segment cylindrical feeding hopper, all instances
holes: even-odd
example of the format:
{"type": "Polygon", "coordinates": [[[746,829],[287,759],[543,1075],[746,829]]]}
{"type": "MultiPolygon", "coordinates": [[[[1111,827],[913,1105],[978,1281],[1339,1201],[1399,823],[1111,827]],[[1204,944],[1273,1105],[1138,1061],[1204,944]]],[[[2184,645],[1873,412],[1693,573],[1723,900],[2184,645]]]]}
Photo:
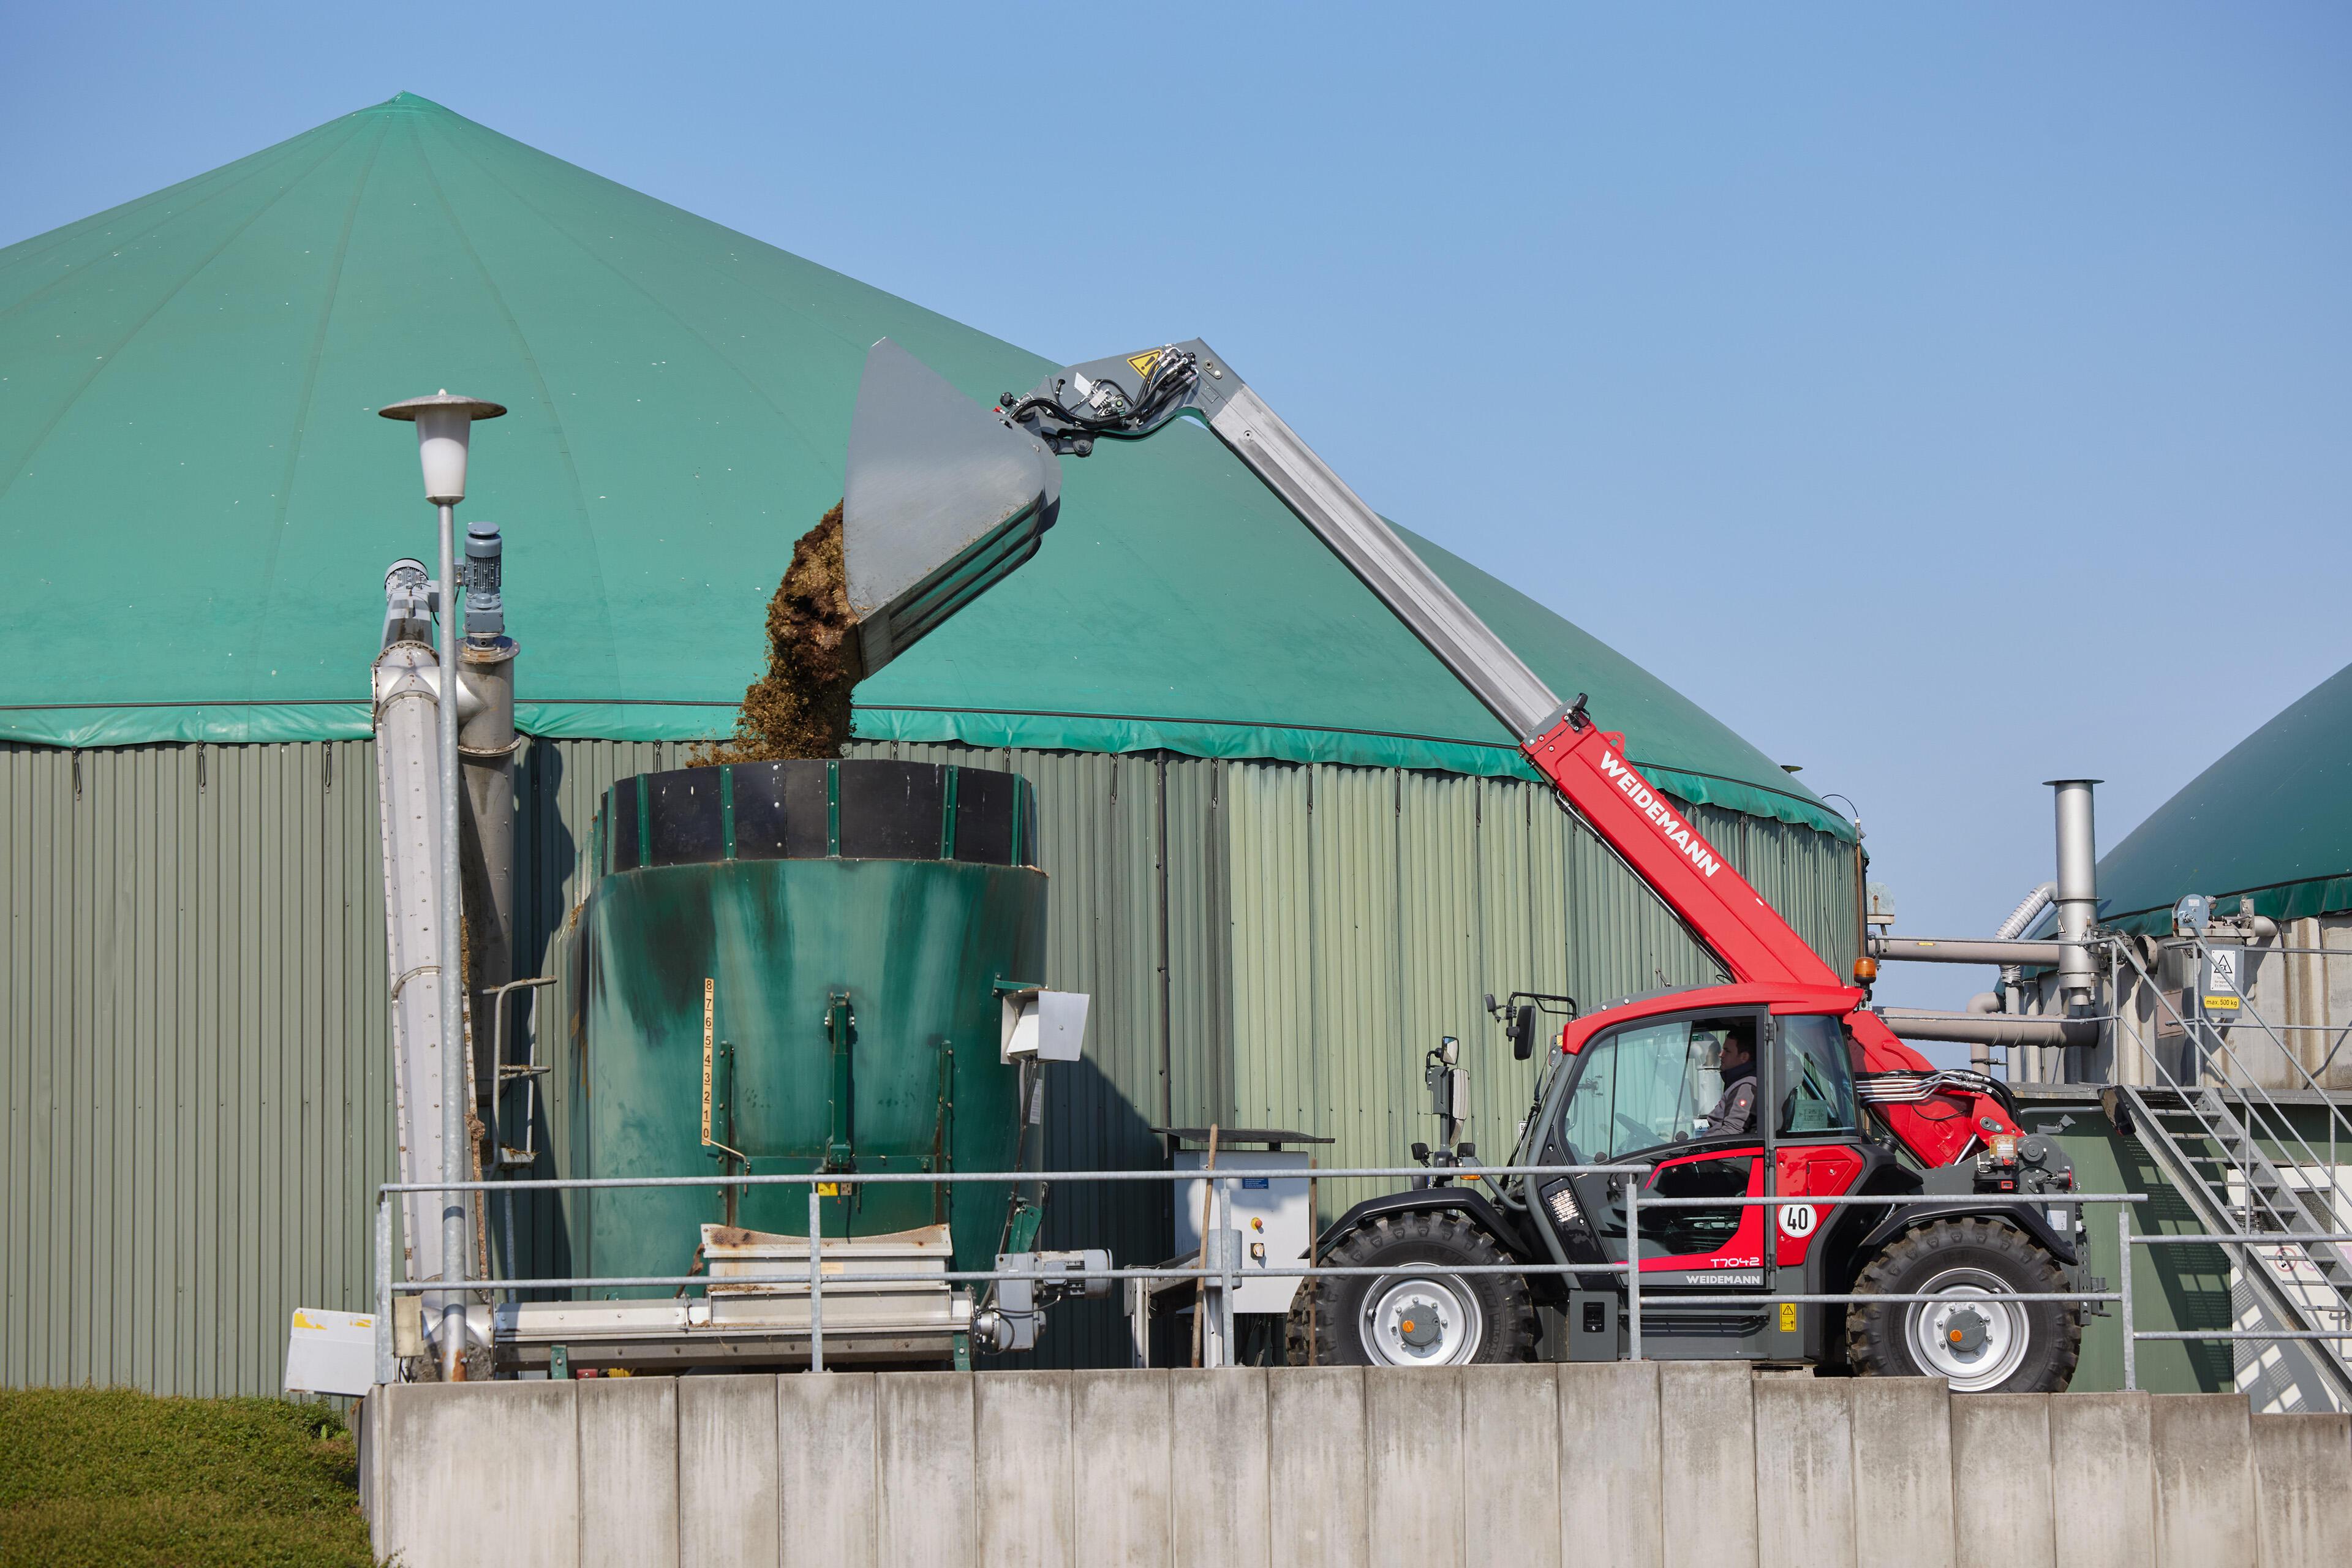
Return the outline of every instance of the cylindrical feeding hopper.
{"type": "MultiPolygon", "coordinates": [[[[1020,1143],[1019,1070],[1000,1063],[1001,985],[1042,979],[1046,879],[1036,868],[1034,790],[1015,774],[976,768],[855,760],[764,763],[650,773],[616,784],[599,810],[592,849],[601,871],[572,948],[576,1081],[572,1098],[577,1173],[604,1177],[749,1173],[999,1171],[1013,1168],[1020,1143]]],[[[807,1231],[807,1190],[797,1186],[610,1190],[583,1194],[571,1230],[583,1274],[627,1276],[685,1272],[706,1223],[800,1237],[807,1231]]],[[[842,1188],[824,1200],[825,1236],[875,1237],[949,1224],[958,1268],[992,1265],[1009,1195],[1001,1185],[908,1184],[842,1188]]]]}

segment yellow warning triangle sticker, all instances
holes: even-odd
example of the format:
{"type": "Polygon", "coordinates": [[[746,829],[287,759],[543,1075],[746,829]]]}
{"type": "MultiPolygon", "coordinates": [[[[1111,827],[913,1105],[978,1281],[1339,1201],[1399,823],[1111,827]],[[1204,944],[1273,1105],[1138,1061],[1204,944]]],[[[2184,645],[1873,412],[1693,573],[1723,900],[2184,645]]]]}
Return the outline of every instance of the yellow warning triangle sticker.
{"type": "Polygon", "coordinates": [[[1140,378],[1148,379],[1161,355],[1161,350],[1156,349],[1128,356],[1126,361],[1140,378]]]}

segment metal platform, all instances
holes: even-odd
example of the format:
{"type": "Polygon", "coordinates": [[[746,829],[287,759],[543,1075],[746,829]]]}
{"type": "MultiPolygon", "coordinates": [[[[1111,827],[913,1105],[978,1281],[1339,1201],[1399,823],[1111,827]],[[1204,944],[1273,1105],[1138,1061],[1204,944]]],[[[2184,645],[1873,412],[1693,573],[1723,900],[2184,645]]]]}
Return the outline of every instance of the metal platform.
{"type": "MultiPolygon", "coordinates": [[[[701,1253],[710,1280],[704,1297],[516,1303],[497,1307],[492,1315],[492,1349],[499,1366],[546,1369],[559,1345],[572,1364],[675,1372],[698,1366],[758,1367],[807,1365],[812,1360],[807,1239],[707,1224],[701,1253]]],[[[826,1364],[948,1363],[971,1325],[972,1298],[943,1279],[952,1261],[949,1227],[939,1226],[877,1237],[826,1239],[820,1260],[824,1273],[823,1334],[826,1364]],[[835,1275],[903,1273],[904,1280],[834,1282],[835,1275]]]]}

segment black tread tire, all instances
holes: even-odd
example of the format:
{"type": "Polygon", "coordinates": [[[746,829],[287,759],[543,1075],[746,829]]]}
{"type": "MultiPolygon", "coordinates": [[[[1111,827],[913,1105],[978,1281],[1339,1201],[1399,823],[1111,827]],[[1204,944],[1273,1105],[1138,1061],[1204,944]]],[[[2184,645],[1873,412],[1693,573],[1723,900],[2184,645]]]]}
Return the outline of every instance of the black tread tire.
{"type": "MultiPolygon", "coordinates": [[[[1995,1218],[1966,1216],[1937,1220],[1913,1228],[1892,1241],[1864,1268],[1853,1287],[1854,1294],[1916,1292],[1937,1272],[1955,1267],[1979,1268],[2009,1282],[2009,1289],[2021,1293],[2059,1292],[2068,1288],[2061,1267],[2045,1248],[2014,1226],[1995,1218]]],[[[2011,1376],[1987,1393],[2063,1393],[2078,1363],[2082,1329],[2081,1306],[2056,1302],[2015,1303],[2027,1316],[2029,1344],[2024,1358],[2011,1376]]],[[[1855,1302],[1847,1309],[1846,1355],[1853,1376],[1926,1376],[1912,1352],[1906,1336],[1907,1319],[1925,1303],[1894,1303],[1877,1307],[1855,1302]]]]}
{"type": "MultiPolygon", "coordinates": [[[[1499,1265],[1515,1261],[1485,1229],[1456,1210],[1433,1210],[1380,1215],[1344,1234],[1324,1250],[1320,1262],[1331,1266],[1377,1268],[1422,1264],[1499,1265]]],[[[1291,1365],[1374,1365],[1353,1326],[1368,1291],[1381,1281],[1377,1276],[1321,1276],[1303,1280],[1286,1322],[1286,1358],[1291,1365]],[[1314,1329],[1310,1346],[1310,1307],[1314,1329]]],[[[1522,1363],[1535,1360],[1539,1325],[1524,1276],[1500,1273],[1456,1276],[1460,1284],[1476,1296],[1486,1331],[1471,1365],[1522,1363]]]]}

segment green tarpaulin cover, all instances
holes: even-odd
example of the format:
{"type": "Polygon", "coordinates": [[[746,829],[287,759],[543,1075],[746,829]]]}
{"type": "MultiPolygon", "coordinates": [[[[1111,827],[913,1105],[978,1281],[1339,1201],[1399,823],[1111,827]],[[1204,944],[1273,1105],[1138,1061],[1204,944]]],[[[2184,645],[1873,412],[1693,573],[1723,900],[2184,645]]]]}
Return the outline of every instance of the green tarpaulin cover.
{"type": "MultiPolygon", "coordinates": [[[[1050,367],[1033,354],[526,147],[427,101],[404,94],[177,186],[0,251],[0,539],[14,581],[0,645],[0,738],[72,746],[362,736],[387,563],[435,552],[410,427],[374,417],[379,405],[442,388],[507,404],[509,416],[477,429],[466,518],[501,524],[524,729],[539,733],[682,740],[720,733],[761,659],[764,608],[795,539],[840,495],[844,446],[865,351],[887,333],[975,397],[1032,384],[1050,367]]],[[[858,689],[860,737],[1338,762],[1507,775],[1525,767],[1496,722],[1212,436],[1192,425],[1066,465],[1062,521],[1035,561],[858,689]]],[[[1727,728],[1568,622],[1436,547],[1416,541],[1433,566],[1564,695],[1580,691],[1659,783],[1686,796],[1851,837],[1851,827],[1727,728]]]]}
{"type": "Polygon", "coordinates": [[[2191,893],[2252,898],[2257,912],[2283,921],[2352,910],[2352,667],[2347,667],[2279,713],[2161,805],[2098,862],[2103,918],[2130,931],[2168,931],[2170,910],[2179,898],[2191,893]]]}

